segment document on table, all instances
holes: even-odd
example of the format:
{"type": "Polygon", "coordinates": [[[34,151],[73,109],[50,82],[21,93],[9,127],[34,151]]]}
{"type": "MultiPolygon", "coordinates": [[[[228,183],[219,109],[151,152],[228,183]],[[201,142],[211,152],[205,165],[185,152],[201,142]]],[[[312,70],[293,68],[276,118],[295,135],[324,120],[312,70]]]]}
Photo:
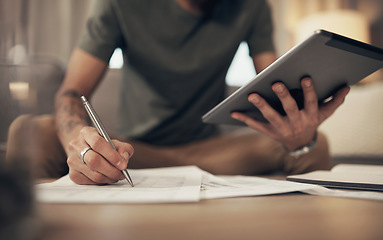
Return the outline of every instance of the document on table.
{"type": "Polygon", "coordinates": [[[312,195],[348,198],[352,198],[383,201],[383,193],[379,192],[363,191],[348,191],[329,189],[328,188],[313,184],[298,183],[282,180],[273,180],[259,177],[243,176],[214,176],[205,172],[203,179],[201,190],[201,199],[207,199],[222,198],[246,196],[256,196],[285,193],[294,192],[300,192],[312,195]]]}
{"type": "Polygon", "coordinates": [[[227,198],[228,197],[251,196],[257,196],[266,195],[277,194],[301,191],[312,189],[313,185],[290,182],[278,180],[273,180],[265,178],[260,177],[244,176],[215,176],[204,171],[201,189],[201,199],[227,198]]]}
{"type": "Polygon", "coordinates": [[[129,170],[135,184],[133,188],[124,180],[117,182],[119,183],[100,186],[77,185],[70,180],[69,176],[65,176],[54,182],[50,183],[38,184],[36,187],[36,196],[38,201],[54,203],[155,203],[196,202],[202,199],[209,199],[277,194],[293,192],[301,192],[314,195],[354,198],[377,200],[383,201],[383,193],[363,191],[348,191],[332,190],[321,186],[310,184],[292,182],[283,180],[273,180],[259,177],[241,176],[216,176],[202,170],[194,166],[161,168],[138,170],[129,170]]]}
{"type": "Polygon", "coordinates": [[[101,186],[79,185],[73,183],[67,175],[54,182],[36,185],[36,196],[38,201],[54,203],[154,203],[177,202],[197,202],[200,198],[200,189],[202,177],[202,173],[199,168],[192,166],[178,167],[137,170],[130,169],[129,172],[136,186],[132,188],[126,180],[122,180],[115,184],[110,184],[101,186]]]}

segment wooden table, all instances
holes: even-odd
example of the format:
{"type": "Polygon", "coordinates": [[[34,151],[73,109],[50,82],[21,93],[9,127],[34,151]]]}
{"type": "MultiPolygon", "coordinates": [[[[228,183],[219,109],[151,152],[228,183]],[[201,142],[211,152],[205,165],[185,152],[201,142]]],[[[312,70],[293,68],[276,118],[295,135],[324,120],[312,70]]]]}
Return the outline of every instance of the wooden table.
{"type": "Polygon", "coordinates": [[[41,225],[41,239],[67,240],[130,239],[178,239],[182,240],[193,239],[283,239],[327,240],[336,239],[342,240],[353,239],[368,240],[372,239],[383,240],[383,202],[341,198],[315,196],[297,193],[279,195],[205,200],[195,203],[171,204],[49,204],[37,203],[36,213],[41,225]]]}

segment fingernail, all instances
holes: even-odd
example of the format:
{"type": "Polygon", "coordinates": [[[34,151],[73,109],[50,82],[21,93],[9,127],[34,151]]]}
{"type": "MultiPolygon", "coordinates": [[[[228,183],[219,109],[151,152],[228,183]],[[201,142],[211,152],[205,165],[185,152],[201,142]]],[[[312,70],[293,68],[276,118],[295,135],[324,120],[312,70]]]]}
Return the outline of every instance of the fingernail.
{"type": "Polygon", "coordinates": [[[251,95],[251,98],[250,96],[249,101],[253,103],[254,104],[258,104],[260,101],[260,99],[258,95],[251,95]]]}
{"type": "Polygon", "coordinates": [[[235,119],[238,119],[238,116],[235,114],[231,114],[231,117],[235,119]]]}
{"type": "Polygon", "coordinates": [[[128,152],[124,152],[122,156],[124,157],[124,159],[128,161],[130,157],[129,153],[128,152]]]}
{"type": "Polygon", "coordinates": [[[310,79],[304,79],[303,83],[305,87],[311,87],[312,85],[312,83],[310,79]]]}
{"type": "Polygon", "coordinates": [[[346,90],[347,94],[350,92],[351,88],[349,87],[347,87],[347,92],[346,90]]]}
{"type": "Polygon", "coordinates": [[[284,90],[282,85],[281,84],[277,84],[279,85],[275,86],[274,90],[279,93],[282,93],[283,91],[284,90]]]}
{"type": "Polygon", "coordinates": [[[118,167],[121,163],[121,162],[122,161],[117,162],[116,166],[117,165],[118,167]]]}

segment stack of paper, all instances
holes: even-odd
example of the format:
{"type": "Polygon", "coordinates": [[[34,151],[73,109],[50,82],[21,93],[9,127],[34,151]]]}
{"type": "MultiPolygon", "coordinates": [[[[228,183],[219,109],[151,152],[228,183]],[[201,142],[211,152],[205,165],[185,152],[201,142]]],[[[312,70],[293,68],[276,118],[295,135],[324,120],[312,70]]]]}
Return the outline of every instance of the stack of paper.
{"type": "Polygon", "coordinates": [[[316,185],[269,179],[257,177],[243,176],[215,176],[200,169],[194,166],[163,168],[137,170],[129,170],[131,176],[136,186],[132,188],[127,181],[123,180],[115,184],[99,186],[78,185],[72,182],[68,175],[63,177],[56,181],[51,183],[38,184],[36,187],[36,196],[38,201],[53,203],[159,203],[182,202],[196,202],[202,199],[209,199],[248,196],[255,196],[286,193],[297,191],[316,195],[346,197],[379,200],[383,200],[383,193],[371,192],[365,192],[331,190],[321,186],[316,185]]]}

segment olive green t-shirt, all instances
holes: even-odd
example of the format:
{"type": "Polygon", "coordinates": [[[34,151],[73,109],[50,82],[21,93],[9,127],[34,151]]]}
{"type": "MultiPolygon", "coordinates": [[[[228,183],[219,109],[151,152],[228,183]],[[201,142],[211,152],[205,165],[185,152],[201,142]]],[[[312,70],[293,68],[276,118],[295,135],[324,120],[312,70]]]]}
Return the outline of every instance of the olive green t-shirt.
{"type": "Polygon", "coordinates": [[[240,43],[244,41],[248,43],[251,56],[267,51],[273,51],[272,34],[272,26],[269,7],[266,0],[222,0],[210,11],[204,14],[194,14],[185,10],[174,0],[97,0],[90,18],[78,44],[80,48],[100,59],[107,62],[116,48],[122,48],[124,60],[122,85],[120,89],[120,100],[121,126],[120,133],[126,137],[158,145],[176,145],[207,138],[217,133],[217,127],[201,122],[201,116],[222,100],[225,95],[225,76],[240,43]]]}

